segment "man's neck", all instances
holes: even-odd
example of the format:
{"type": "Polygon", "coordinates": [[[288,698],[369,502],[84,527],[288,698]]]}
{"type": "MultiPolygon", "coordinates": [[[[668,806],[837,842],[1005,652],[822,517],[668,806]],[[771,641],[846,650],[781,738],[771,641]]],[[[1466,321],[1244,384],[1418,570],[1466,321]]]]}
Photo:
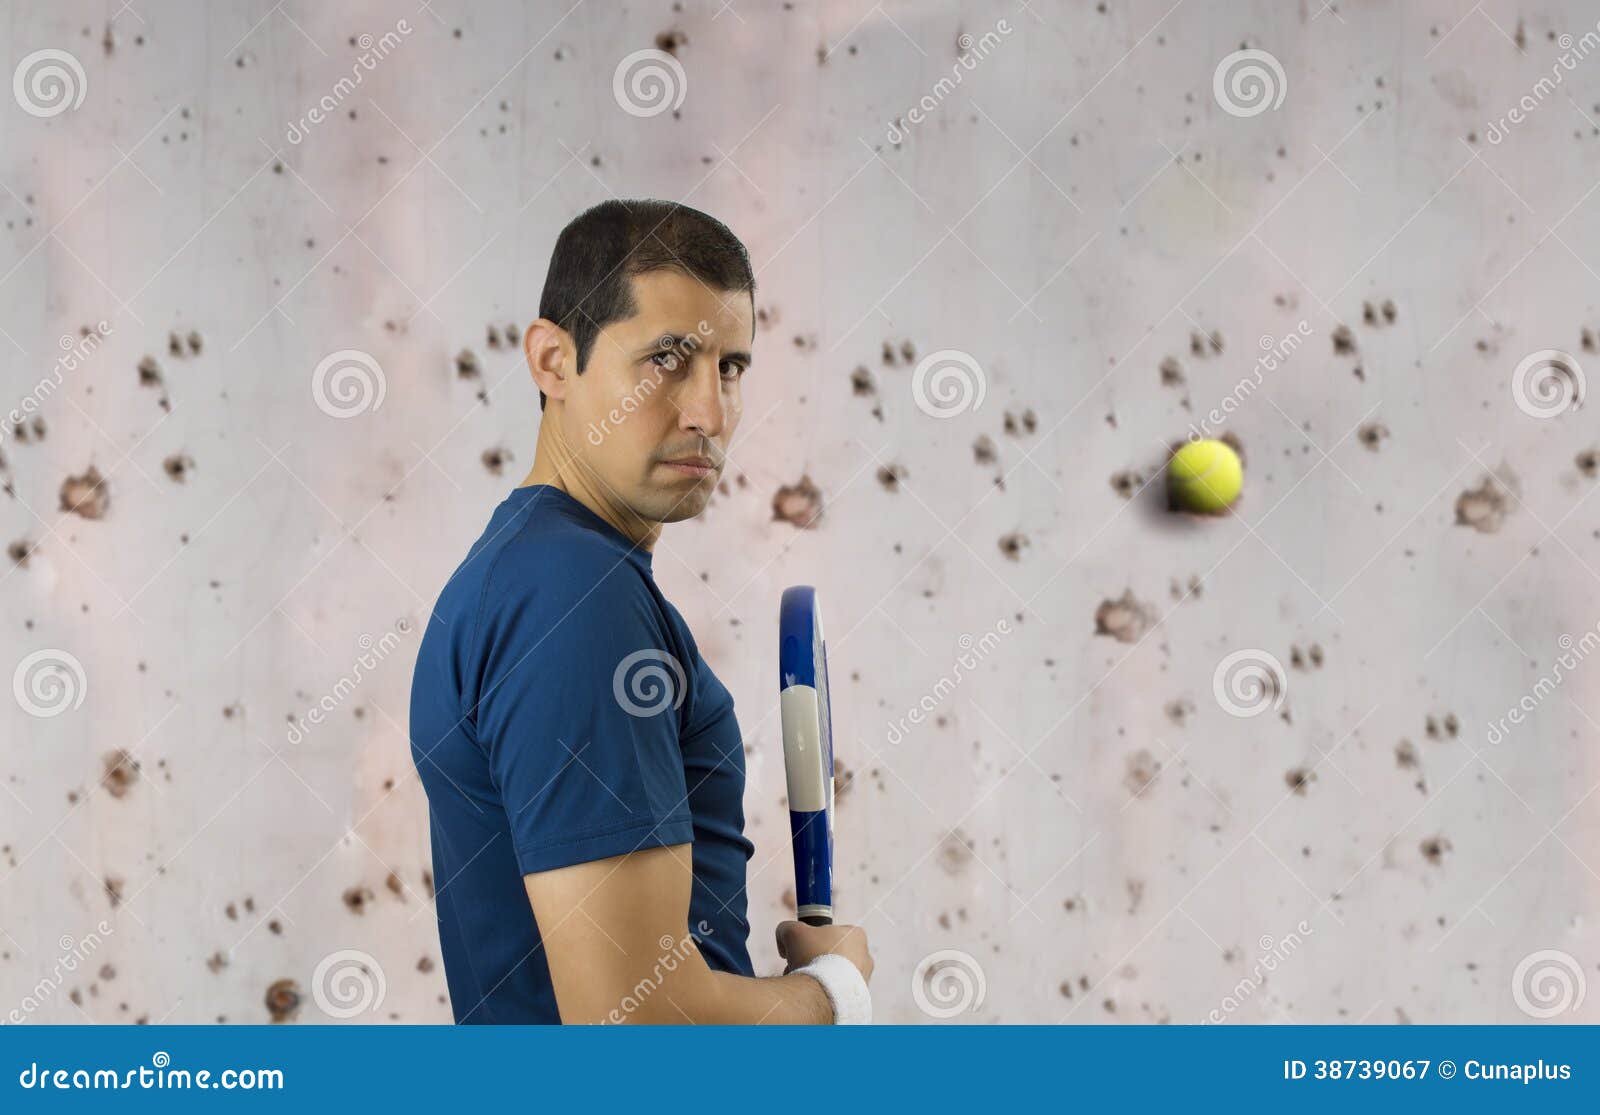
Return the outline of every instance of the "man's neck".
{"type": "Polygon", "coordinates": [[[554,423],[542,421],[533,465],[520,487],[542,484],[558,488],[588,508],[644,551],[651,552],[661,532],[661,524],[641,518],[624,506],[591,471],[583,468],[561,442],[554,423]]]}

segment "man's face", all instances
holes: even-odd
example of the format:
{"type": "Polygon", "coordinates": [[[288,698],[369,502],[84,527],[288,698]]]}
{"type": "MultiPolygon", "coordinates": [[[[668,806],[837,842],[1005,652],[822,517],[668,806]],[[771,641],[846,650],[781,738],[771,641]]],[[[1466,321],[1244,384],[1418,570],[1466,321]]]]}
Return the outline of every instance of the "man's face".
{"type": "Polygon", "coordinates": [[[637,313],[627,320],[610,323],[597,337],[583,373],[571,379],[562,414],[566,442],[601,483],[597,496],[618,502],[642,519],[665,523],[691,518],[703,511],[722,474],[727,450],[742,413],[741,378],[750,361],[754,322],[751,294],[718,290],[675,270],[658,270],[631,278],[637,313]],[[683,462],[697,458],[710,467],[697,469],[683,462]]]}

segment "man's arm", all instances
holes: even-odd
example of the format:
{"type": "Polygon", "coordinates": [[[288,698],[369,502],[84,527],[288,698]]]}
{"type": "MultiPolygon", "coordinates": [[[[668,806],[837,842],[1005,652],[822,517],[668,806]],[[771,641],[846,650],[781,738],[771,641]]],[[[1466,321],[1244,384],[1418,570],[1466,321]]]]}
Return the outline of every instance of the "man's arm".
{"type": "MultiPolygon", "coordinates": [[[[830,1023],[835,1015],[819,981],[800,973],[771,978],[752,978],[711,970],[689,935],[688,921],[692,879],[691,844],[677,844],[525,875],[525,886],[535,915],[563,1023],[830,1023]]],[[[779,950],[791,972],[822,953],[840,953],[870,979],[872,964],[863,930],[848,926],[812,927],[788,921],[778,929],[779,950]]]]}

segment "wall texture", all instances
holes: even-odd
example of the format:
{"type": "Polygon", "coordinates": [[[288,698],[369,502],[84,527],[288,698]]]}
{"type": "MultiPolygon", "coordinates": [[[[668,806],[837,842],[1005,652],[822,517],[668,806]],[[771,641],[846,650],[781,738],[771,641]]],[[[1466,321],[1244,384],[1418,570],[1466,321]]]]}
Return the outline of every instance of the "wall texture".
{"type": "Polygon", "coordinates": [[[720,216],[747,240],[759,270],[761,331],[728,483],[701,519],[668,530],[654,567],[737,701],[749,752],[754,950],[764,971],[791,881],[773,672],[776,600],[786,584],[816,582],[827,605],[841,763],[839,907],[872,933],[880,1018],[903,1022],[1600,1021],[1598,922],[1600,532],[1594,410],[1577,406],[1600,324],[1600,37],[1590,5],[1567,3],[894,2],[279,4],[4,4],[0,28],[14,92],[0,113],[0,357],[4,371],[1,617],[15,700],[0,703],[0,1006],[8,1021],[448,1021],[432,911],[424,802],[404,728],[417,629],[488,512],[532,462],[538,400],[507,331],[531,320],[555,232],[583,207],[612,195],[676,198],[720,216]],[[1205,520],[1166,511],[1161,465],[1191,429],[1236,438],[1247,480],[1234,514],[1205,520]]]}

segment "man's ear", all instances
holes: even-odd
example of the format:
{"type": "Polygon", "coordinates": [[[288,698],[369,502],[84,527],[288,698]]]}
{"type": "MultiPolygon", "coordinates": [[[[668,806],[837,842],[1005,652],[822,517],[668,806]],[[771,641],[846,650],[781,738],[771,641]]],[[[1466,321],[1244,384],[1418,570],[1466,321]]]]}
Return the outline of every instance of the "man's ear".
{"type": "Polygon", "coordinates": [[[576,371],[576,351],[570,334],[552,321],[542,318],[532,322],[523,335],[524,352],[533,379],[538,389],[550,398],[565,399],[568,375],[576,371]]]}

